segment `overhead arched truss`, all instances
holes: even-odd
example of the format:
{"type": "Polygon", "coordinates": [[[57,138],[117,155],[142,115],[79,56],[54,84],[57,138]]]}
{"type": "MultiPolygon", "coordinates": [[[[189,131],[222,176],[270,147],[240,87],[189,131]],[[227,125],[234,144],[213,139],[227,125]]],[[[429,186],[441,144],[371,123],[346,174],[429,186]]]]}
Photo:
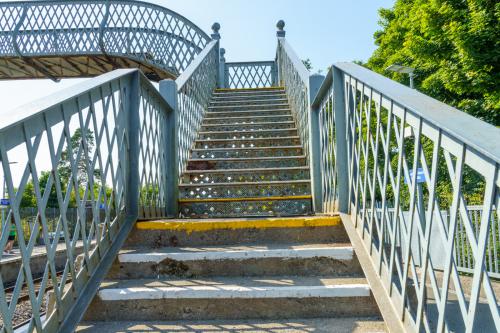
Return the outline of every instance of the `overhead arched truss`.
{"type": "Polygon", "coordinates": [[[115,0],[103,1],[60,0],[52,1],[6,2],[0,4],[0,79],[9,79],[87,77],[98,75],[119,68],[139,68],[152,80],[177,77],[203,49],[210,40],[208,35],[186,18],[168,9],[144,2],[115,0]]]}

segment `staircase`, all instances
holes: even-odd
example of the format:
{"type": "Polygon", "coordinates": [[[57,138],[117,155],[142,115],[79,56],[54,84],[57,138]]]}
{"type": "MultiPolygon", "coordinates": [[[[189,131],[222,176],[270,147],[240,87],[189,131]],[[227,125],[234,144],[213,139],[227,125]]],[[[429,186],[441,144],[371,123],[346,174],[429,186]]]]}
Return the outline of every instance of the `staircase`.
{"type": "Polygon", "coordinates": [[[374,332],[386,331],[378,309],[339,217],[305,216],[312,213],[309,169],[284,90],[280,89],[217,90],[214,94],[180,184],[180,213],[182,220],[138,221],[87,312],[79,332],[153,331],[174,332],[374,332]]]}
{"type": "Polygon", "coordinates": [[[171,220],[138,222],[93,301],[78,332],[305,332],[385,332],[384,322],[380,319],[378,309],[339,217],[296,217],[292,218],[171,220]]]}
{"type": "Polygon", "coordinates": [[[218,89],[214,93],[190,158],[187,164],[187,170],[182,176],[179,192],[180,216],[187,218],[196,218],[309,215],[312,211],[311,202],[311,190],[309,168],[289,105],[284,88],[263,88],[261,89],[218,89]]]}

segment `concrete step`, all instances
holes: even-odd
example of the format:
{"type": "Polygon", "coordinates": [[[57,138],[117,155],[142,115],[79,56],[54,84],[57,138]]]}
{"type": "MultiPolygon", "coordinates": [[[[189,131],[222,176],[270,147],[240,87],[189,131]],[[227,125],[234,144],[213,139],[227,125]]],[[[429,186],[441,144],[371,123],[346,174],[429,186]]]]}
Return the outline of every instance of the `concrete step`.
{"type": "Polygon", "coordinates": [[[249,245],[206,247],[169,247],[157,249],[143,248],[131,248],[121,250],[107,277],[109,279],[135,279],[183,277],[187,278],[225,276],[277,276],[281,275],[304,276],[364,276],[350,244],[333,243],[335,244],[295,244],[249,245]]]}
{"type": "Polygon", "coordinates": [[[212,124],[202,124],[201,129],[202,132],[209,131],[255,131],[275,129],[286,129],[295,128],[295,122],[291,120],[290,121],[272,122],[245,123],[238,123],[212,124]]]}
{"type": "Polygon", "coordinates": [[[336,316],[375,316],[379,313],[368,284],[364,278],[350,277],[346,278],[332,277],[270,277],[262,276],[238,278],[217,277],[198,279],[148,279],[126,280],[108,280],[104,281],[86,313],[85,320],[119,320],[124,318],[124,313],[128,320],[195,320],[218,319],[266,319],[300,317],[304,318],[336,316]]]}
{"type": "Polygon", "coordinates": [[[189,159],[187,166],[187,170],[205,170],[228,169],[239,169],[262,168],[274,168],[282,166],[285,167],[291,167],[306,166],[306,159],[304,155],[299,156],[268,157],[238,158],[225,158],[203,159],[189,159]]]}
{"type": "Polygon", "coordinates": [[[298,156],[303,155],[302,146],[270,146],[268,147],[256,147],[234,148],[220,148],[198,149],[193,149],[191,152],[191,159],[202,159],[225,158],[241,158],[260,157],[283,156],[298,156]]]}
{"type": "Polygon", "coordinates": [[[219,139],[250,139],[257,138],[276,137],[280,137],[297,136],[297,128],[287,128],[285,129],[270,129],[249,131],[243,130],[217,131],[213,131],[199,132],[198,140],[219,139]]]}
{"type": "Polygon", "coordinates": [[[244,88],[236,89],[224,88],[216,89],[213,94],[213,96],[217,96],[238,95],[248,95],[269,94],[284,93],[286,88],[282,87],[269,87],[267,88],[244,88]]]}
{"type": "Polygon", "coordinates": [[[277,110],[290,108],[287,101],[279,103],[271,104],[270,103],[264,104],[254,104],[248,101],[246,104],[236,105],[230,105],[228,106],[224,105],[212,106],[208,106],[208,112],[225,112],[242,111],[255,110],[259,111],[270,110],[277,110]]]}
{"type": "Polygon", "coordinates": [[[169,219],[153,221],[138,221],[126,241],[125,247],[134,248],[148,246],[155,248],[170,247],[223,246],[247,244],[260,245],[295,243],[309,244],[328,243],[348,243],[349,239],[339,216],[303,216],[290,218],[242,218],[220,219],[169,219]]]}
{"type": "Polygon", "coordinates": [[[225,118],[237,117],[260,116],[274,116],[291,115],[291,111],[289,107],[285,107],[280,109],[258,110],[248,110],[214,111],[210,111],[205,113],[205,120],[224,117],[225,118]]]}
{"type": "Polygon", "coordinates": [[[218,183],[192,184],[179,184],[179,197],[180,201],[187,199],[207,199],[230,198],[255,198],[259,197],[263,200],[268,200],[269,197],[285,197],[311,195],[310,179],[304,180],[253,182],[240,182],[218,183]]]}
{"type": "Polygon", "coordinates": [[[244,139],[213,139],[195,140],[195,149],[206,148],[204,149],[213,148],[233,148],[256,147],[279,146],[297,146],[301,145],[300,136],[290,136],[288,137],[268,137],[264,138],[244,139]]]}
{"type": "Polygon", "coordinates": [[[388,332],[386,325],[380,317],[345,317],[341,318],[313,318],[307,319],[293,318],[274,320],[239,320],[183,321],[136,321],[125,320],[112,322],[84,322],[80,324],[76,331],[79,333],[92,333],[96,332],[109,333],[127,332],[132,333],[146,332],[151,333],[171,333],[175,332],[180,333],[232,333],[305,333],[309,332],[318,333],[383,333],[388,332]]]}
{"type": "Polygon", "coordinates": [[[250,115],[246,116],[227,118],[229,117],[211,118],[205,118],[203,125],[220,124],[256,124],[270,122],[276,122],[293,121],[292,115],[272,116],[254,116],[250,115]]]}
{"type": "Polygon", "coordinates": [[[189,170],[183,173],[180,183],[189,184],[218,183],[239,182],[275,181],[283,181],[309,179],[310,177],[309,166],[303,166],[301,167],[266,168],[244,169],[240,169],[202,170],[189,170]]]}
{"type": "Polygon", "coordinates": [[[223,100],[213,99],[211,100],[209,105],[210,107],[225,106],[239,106],[251,104],[252,105],[268,105],[283,104],[287,104],[288,100],[286,96],[282,97],[274,97],[272,98],[265,98],[259,99],[255,98],[251,99],[245,98],[247,99],[227,99],[223,100]]]}
{"type": "Polygon", "coordinates": [[[212,101],[223,101],[230,100],[228,101],[241,100],[253,100],[268,99],[283,98],[287,98],[285,91],[271,91],[273,92],[251,93],[252,94],[246,93],[232,93],[234,94],[226,93],[222,94],[214,93],[212,97],[212,101]]]}

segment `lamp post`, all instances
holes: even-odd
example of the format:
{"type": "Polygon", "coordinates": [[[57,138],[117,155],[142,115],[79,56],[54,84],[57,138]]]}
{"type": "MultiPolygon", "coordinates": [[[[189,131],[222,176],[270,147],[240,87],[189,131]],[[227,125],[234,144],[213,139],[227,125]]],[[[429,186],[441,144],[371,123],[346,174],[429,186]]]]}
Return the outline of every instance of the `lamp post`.
{"type": "Polygon", "coordinates": [[[410,88],[414,89],[414,78],[415,76],[414,71],[415,69],[411,67],[401,65],[393,64],[389,66],[385,69],[388,71],[396,72],[397,73],[408,74],[410,79],[410,88]]]}

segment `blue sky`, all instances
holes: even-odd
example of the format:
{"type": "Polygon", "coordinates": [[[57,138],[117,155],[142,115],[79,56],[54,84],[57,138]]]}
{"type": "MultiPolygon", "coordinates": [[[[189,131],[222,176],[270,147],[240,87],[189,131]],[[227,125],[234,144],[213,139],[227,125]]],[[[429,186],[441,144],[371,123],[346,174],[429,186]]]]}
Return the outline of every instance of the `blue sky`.
{"type": "MultiPolygon", "coordinates": [[[[382,7],[391,7],[395,0],[242,0],[155,0],[150,1],[175,11],[186,17],[209,34],[211,25],[216,21],[221,24],[221,44],[226,50],[226,61],[269,60],[274,58],[276,43],[276,23],[280,18],[286,21],[287,39],[300,58],[310,58],[315,71],[326,69],[331,63],[339,61],[366,60],[374,50],[373,34],[378,28],[378,9],[382,7]]],[[[53,92],[75,84],[82,79],[72,79],[54,83],[49,80],[15,81],[0,81],[0,99],[2,103],[0,110],[0,116],[14,108],[35,99],[43,97],[53,92]]]]}

